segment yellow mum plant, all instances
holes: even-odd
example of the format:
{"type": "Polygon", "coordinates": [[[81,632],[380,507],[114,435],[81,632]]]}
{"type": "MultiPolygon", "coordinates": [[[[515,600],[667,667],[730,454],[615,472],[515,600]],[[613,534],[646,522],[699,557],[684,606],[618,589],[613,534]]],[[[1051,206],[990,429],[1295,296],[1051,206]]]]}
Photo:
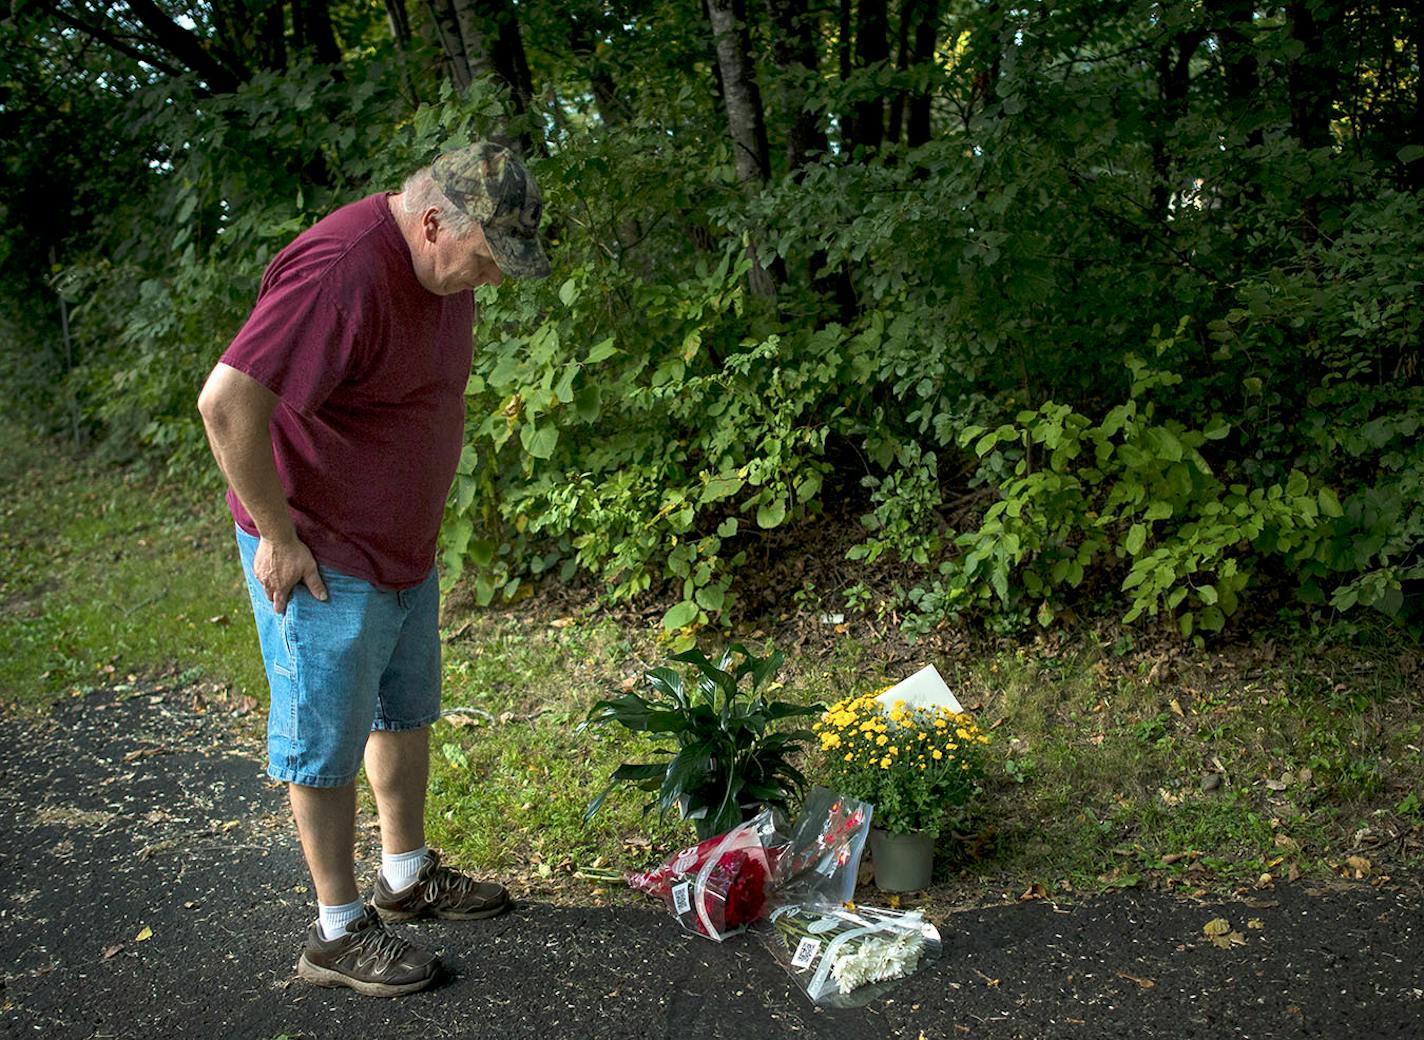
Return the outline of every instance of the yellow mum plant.
{"type": "Polygon", "coordinates": [[[976,793],[984,773],[984,748],[991,740],[968,713],[955,713],[946,708],[913,707],[899,700],[886,711],[873,693],[844,698],[829,707],[812,729],[819,739],[826,785],[851,797],[871,802],[874,806],[873,825],[894,833],[922,832],[937,835],[949,810],[966,805],[976,793]]]}

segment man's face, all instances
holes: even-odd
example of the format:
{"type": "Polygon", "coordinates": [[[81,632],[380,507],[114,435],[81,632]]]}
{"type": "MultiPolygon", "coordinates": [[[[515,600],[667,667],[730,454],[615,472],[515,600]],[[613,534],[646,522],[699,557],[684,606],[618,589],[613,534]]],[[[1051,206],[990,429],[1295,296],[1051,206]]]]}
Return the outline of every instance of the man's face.
{"type": "Polygon", "coordinates": [[[477,223],[462,237],[452,235],[433,212],[427,214],[423,227],[427,245],[425,270],[418,273],[422,282],[428,290],[439,295],[447,295],[486,284],[499,285],[504,278],[492,256],[482,230],[477,223]]]}

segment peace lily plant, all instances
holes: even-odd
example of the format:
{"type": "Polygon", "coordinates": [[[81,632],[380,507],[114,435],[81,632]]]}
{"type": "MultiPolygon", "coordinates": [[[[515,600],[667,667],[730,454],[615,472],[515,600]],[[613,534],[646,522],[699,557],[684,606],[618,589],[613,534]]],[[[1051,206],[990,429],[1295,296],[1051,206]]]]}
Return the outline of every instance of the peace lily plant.
{"type": "Polygon", "coordinates": [[[612,773],[608,786],[591,802],[584,818],[594,815],[616,784],[629,783],[656,796],[644,806],[645,813],[656,807],[664,815],[676,809],[682,819],[692,820],[699,839],[724,833],[767,806],[789,812],[788,801],[805,787],[805,778],[791,760],[815,739],[811,730],[778,728],[783,720],[816,715],[824,708],[766,698],[785,656],[778,651],[760,658],[739,643],[727,648],[715,663],[697,648],[675,655],[670,660],[683,668],[663,666],[644,673],[649,693],[633,693],[597,702],[578,729],[615,724],[665,743],[654,762],[624,763],[612,773]]]}

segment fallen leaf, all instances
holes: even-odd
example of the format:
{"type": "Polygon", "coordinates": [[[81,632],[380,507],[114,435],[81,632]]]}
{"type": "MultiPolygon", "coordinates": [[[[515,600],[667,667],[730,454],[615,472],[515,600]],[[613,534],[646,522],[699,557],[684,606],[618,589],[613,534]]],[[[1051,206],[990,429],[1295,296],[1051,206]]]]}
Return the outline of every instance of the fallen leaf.
{"type": "Polygon", "coordinates": [[[207,624],[225,626],[230,624],[230,618],[225,614],[208,617],[207,624]]]}
{"type": "Polygon", "coordinates": [[[105,948],[102,953],[102,959],[109,959],[121,952],[124,944],[120,943],[105,948]]]}
{"type": "Polygon", "coordinates": [[[1136,976],[1130,974],[1122,971],[1118,971],[1117,976],[1133,982],[1143,989],[1149,989],[1155,987],[1155,981],[1150,979],[1136,976]]]}
{"type": "Polygon", "coordinates": [[[560,617],[550,623],[550,627],[556,629],[561,629],[569,627],[575,623],[573,617],[560,617]]]}
{"type": "Polygon", "coordinates": [[[1253,918],[1247,921],[1247,928],[1250,930],[1259,930],[1264,928],[1264,924],[1262,920],[1258,918],[1253,918]]]}
{"type": "Polygon", "coordinates": [[[1176,698],[1172,698],[1169,704],[1169,707],[1172,713],[1180,717],[1185,717],[1184,712],[1179,702],[1176,698]]]}
{"type": "Polygon", "coordinates": [[[1164,865],[1170,865],[1176,863],[1185,858],[1187,854],[1183,853],[1173,853],[1162,856],[1161,861],[1164,865]]]}
{"type": "Polygon", "coordinates": [[[1203,926],[1202,930],[1205,935],[1212,938],[1224,935],[1231,931],[1231,927],[1229,921],[1224,918],[1217,918],[1208,922],[1203,926]]]}
{"type": "Polygon", "coordinates": [[[153,934],[152,927],[144,926],[134,938],[134,942],[143,942],[152,938],[153,934]]]}
{"type": "Polygon", "coordinates": [[[987,987],[992,988],[1000,986],[1001,979],[997,978],[992,978],[980,970],[975,968],[976,974],[984,981],[987,987]]]}
{"type": "Polygon", "coordinates": [[[1047,898],[1047,891],[1043,885],[1038,883],[1033,883],[1022,893],[1018,897],[1020,901],[1029,901],[1047,898]]]}
{"type": "Polygon", "coordinates": [[[1362,879],[1370,876],[1372,865],[1369,859],[1362,856],[1355,855],[1348,857],[1346,861],[1347,865],[1354,873],[1355,879],[1362,879]]]}
{"type": "Polygon", "coordinates": [[[1299,880],[1301,873],[1299,866],[1293,863],[1288,866],[1287,873],[1287,880],[1293,882],[1299,880]]]}

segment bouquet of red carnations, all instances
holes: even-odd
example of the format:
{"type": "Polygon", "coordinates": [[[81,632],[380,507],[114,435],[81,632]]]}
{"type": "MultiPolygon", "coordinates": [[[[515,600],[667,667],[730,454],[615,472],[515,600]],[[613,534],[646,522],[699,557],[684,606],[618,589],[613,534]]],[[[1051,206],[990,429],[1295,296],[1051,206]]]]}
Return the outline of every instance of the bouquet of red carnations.
{"type": "Polygon", "coordinates": [[[624,875],[629,886],[662,899],[686,930],[720,941],[763,916],[772,903],[808,900],[839,902],[853,895],[859,859],[868,833],[871,806],[815,788],[794,827],[788,829],[782,816],[769,809],[730,831],[681,850],[656,869],[624,875]]]}
{"type": "Polygon", "coordinates": [[[686,930],[720,941],[739,931],[766,912],[769,884],[781,846],[774,812],[769,809],[730,831],[679,851],[659,867],[643,872],[624,875],[629,886],[662,899],[686,930]]]}

